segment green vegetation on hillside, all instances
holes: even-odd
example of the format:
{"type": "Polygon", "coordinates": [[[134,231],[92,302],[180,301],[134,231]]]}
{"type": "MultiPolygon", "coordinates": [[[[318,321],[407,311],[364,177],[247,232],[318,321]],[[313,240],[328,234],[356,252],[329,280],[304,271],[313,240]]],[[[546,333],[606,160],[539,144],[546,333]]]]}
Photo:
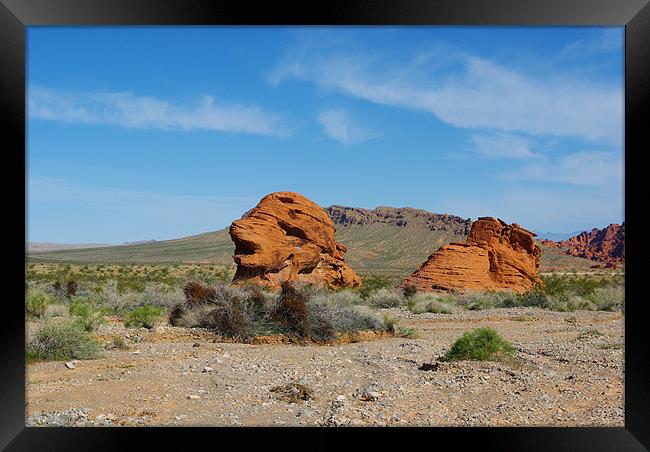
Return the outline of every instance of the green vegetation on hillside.
{"type": "Polygon", "coordinates": [[[56,251],[28,253],[28,262],[109,264],[113,263],[122,264],[130,263],[149,264],[174,263],[211,263],[229,266],[233,264],[234,245],[228,233],[228,229],[223,229],[218,231],[201,234],[178,239],[145,243],[133,245],[126,245],[95,248],[60,250],[56,251]]]}

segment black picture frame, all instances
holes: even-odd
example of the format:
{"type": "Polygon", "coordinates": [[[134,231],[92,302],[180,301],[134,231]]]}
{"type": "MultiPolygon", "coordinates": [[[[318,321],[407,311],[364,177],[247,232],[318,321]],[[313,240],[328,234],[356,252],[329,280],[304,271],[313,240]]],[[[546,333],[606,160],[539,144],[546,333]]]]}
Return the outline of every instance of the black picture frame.
{"type": "Polygon", "coordinates": [[[295,435],[277,444],[301,447],[340,447],[350,434],[359,435],[364,448],[387,444],[388,435],[399,432],[401,447],[412,447],[415,439],[422,440],[425,447],[462,447],[472,441],[477,447],[500,450],[586,450],[647,450],[650,446],[648,411],[650,406],[649,341],[645,336],[647,301],[643,299],[644,255],[649,256],[642,214],[646,206],[643,155],[650,150],[644,130],[650,122],[648,107],[650,96],[650,6],[647,0],[463,0],[337,1],[296,3],[190,0],[182,2],[167,0],[0,0],[0,106],[4,121],[4,199],[10,251],[4,261],[7,266],[1,325],[0,446],[9,450],[124,450],[144,440],[145,448],[149,449],[180,440],[186,449],[202,438],[209,445],[228,448],[223,435],[237,436],[237,446],[247,448],[252,441],[264,441],[267,447],[275,443],[267,435],[280,433],[295,435]],[[237,428],[206,429],[192,428],[86,429],[25,427],[25,403],[24,310],[18,300],[25,298],[21,281],[25,276],[26,183],[25,142],[25,39],[27,26],[45,25],[320,25],[343,24],[366,25],[625,25],[625,212],[627,248],[625,334],[625,428],[448,428],[278,429],[256,428],[256,434],[237,428]]]}

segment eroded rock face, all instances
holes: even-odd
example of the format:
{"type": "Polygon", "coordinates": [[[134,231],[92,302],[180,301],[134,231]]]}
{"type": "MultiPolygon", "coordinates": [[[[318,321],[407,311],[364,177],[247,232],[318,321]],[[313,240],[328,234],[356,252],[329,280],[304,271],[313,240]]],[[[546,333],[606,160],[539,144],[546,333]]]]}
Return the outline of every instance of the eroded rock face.
{"type": "Polygon", "coordinates": [[[336,288],[343,287],[356,287],[361,285],[361,279],[344,261],[345,246],[335,241],[335,228],[330,218],[322,208],[300,194],[292,192],[277,192],[265,196],[257,206],[231,225],[229,232],[235,246],[234,260],[238,266],[233,281],[249,281],[279,289],[281,281],[297,281],[336,288]]]}
{"type": "Polygon", "coordinates": [[[589,232],[585,231],[576,236],[564,241],[558,242],[558,246],[566,249],[567,254],[585,258],[601,262],[608,264],[623,263],[625,259],[624,239],[625,231],[625,224],[611,224],[607,228],[600,229],[594,228],[589,232]]]}
{"type": "Polygon", "coordinates": [[[488,217],[482,217],[472,224],[470,233],[465,243],[452,243],[441,247],[410,276],[401,283],[402,286],[412,285],[423,291],[504,291],[508,290],[518,293],[530,290],[537,284],[541,284],[539,273],[541,250],[534,240],[534,234],[516,224],[509,225],[501,220],[488,217]]]}

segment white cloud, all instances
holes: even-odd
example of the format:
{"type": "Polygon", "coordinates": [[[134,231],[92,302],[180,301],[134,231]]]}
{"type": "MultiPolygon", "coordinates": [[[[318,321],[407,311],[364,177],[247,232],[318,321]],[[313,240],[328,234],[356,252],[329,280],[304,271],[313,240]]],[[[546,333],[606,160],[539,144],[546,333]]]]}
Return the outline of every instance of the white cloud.
{"type": "Polygon", "coordinates": [[[29,117],[75,123],[102,123],[134,128],[149,129],[189,130],[198,129],[277,136],[286,136],[288,132],[282,125],[279,117],[255,105],[216,103],[212,97],[204,97],[198,105],[190,106],[178,105],[156,98],[136,95],[129,92],[83,92],[61,91],[40,87],[30,87],[28,93],[28,109],[29,117]]]}
{"type": "Polygon", "coordinates": [[[603,187],[623,187],[624,166],[621,153],[602,152],[596,151],[594,152],[580,152],[560,157],[554,161],[537,162],[533,164],[526,165],[519,169],[516,174],[510,175],[512,179],[566,184],[580,186],[603,187]]]}
{"type": "Polygon", "coordinates": [[[448,124],[463,128],[481,128],[495,131],[582,138],[592,141],[601,141],[618,145],[622,145],[623,109],[623,95],[622,86],[598,83],[585,79],[533,77],[482,58],[460,54],[446,56],[443,62],[439,58],[433,68],[415,68],[420,64],[391,64],[359,54],[305,52],[287,59],[276,67],[268,76],[270,82],[276,84],[290,78],[311,81],[322,88],[379,104],[428,112],[448,124]],[[441,69],[445,60],[448,64],[441,69]]]}
{"type": "Polygon", "coordinates": [[[327,110],[319,113],[318,120],[324,129],[324,133],[329,137],[346,145],[355,144],[377,137],[377,133],[354,122],[347,112],[343,110],[327,110]]]}
{"type": "Polygon", "coordinates": [[[528,139],[516,135],[501,133],[489,134],[476,134],[471,137],[472,143],[476,152],[488,158],[500,158],[523,159],[535,158],[537,155],[531,152],[528,139]]]}
{"type": "Polygon", "coordinates": [[[581,56],[586,56],[601,53],[619,51],[623,50],[624,38],[624,30],[620,27],[611,28],[609,27],[602,30],[596,38],[590,39],[580,39],[569,44],[562,50],[562,55],[581,56]]]}

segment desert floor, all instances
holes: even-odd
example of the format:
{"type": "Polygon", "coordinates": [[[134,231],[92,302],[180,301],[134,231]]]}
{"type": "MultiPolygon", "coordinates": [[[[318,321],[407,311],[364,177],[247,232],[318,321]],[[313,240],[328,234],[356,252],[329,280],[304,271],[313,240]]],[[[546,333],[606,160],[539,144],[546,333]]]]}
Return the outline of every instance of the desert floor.
{"type": "Polygon", "coordinates": [[[226,425],[383,425],[484,426],[488,425],[567,426],[624,426],[624,319],[621,313],[580,311],[567,313],[525,308],[462,311],[455,314],[414,314],[398,309],[382,310],[399,319],[399,324],[416,328],[418,336],[413,339],[389,337],[336,345],[250,344],[221,342],[206,331],[160,326],[153,330],[127,329],[115,321],[99,327],[98,334],[105,342],[118,335],[126,339],[130,350],[106,350],[102,359],[74,362],[74,369],[68,369],[63,362],[41,362],[27,365],[27,425],[126,425],[130,426],[183,425],[221,426],[226,425]],[[465,330],[484,326],[493,327],[518,349],[518,359],[512,363],[472,362],[434,363],[465,330]],[[310,401],[287,402],[272,388],[294,382],[308,386],[314,395],[310,401]]]}

